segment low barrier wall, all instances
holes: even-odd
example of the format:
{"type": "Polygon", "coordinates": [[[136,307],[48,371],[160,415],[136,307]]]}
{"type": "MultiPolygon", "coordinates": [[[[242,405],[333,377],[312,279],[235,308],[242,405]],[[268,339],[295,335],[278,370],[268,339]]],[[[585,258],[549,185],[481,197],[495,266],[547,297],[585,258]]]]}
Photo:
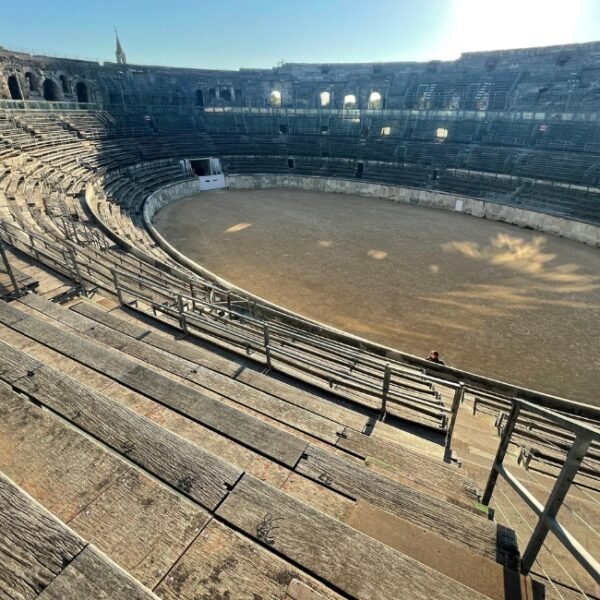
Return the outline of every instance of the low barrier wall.
{"type": "Polygon", "coordinates": [[[600,247],[600,227],[590,224],[550,215],[535,211],[485,200],[446,193],[363,181],[305,176],[271,174],[239,175],[234,174],[226,176],[226,186],[233,189],[255,189],[280,188],[364,196],[423,206],[432,207],[503,222],[563,237],[594,246],[600,247]]]}

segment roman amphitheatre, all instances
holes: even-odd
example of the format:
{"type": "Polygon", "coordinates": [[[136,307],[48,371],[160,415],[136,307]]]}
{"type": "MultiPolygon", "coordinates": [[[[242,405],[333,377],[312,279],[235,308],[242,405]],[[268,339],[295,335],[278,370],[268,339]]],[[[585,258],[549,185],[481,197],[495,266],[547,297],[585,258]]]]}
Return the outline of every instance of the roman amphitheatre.
{"type": "Polygon", "coordinates": [[[336,599],[600,599],[600,357],[600,42],[462,54],[456,61],[327,64],[287,63],[268,69],[221,70],[130,65],[118,41],[115,62],[101,63],[0,50],[0,598],[110,598],[331,600],[336,599]],[[427,360],[431,350],[440,351],[443,362],[427,360]]]}

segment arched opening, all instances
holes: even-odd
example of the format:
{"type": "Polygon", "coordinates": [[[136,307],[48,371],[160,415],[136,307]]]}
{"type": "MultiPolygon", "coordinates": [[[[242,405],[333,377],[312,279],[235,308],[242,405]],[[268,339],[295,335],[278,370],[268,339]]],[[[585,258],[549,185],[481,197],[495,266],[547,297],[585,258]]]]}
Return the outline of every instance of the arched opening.
{"type": "Polygon", "coordinates": [[[43,96],[45,100],[50,101],[55,101],[59,100],[59,89],[57,83],[50,79],[45,79],[43,83],[43,96]]]}
{"type": "Polygon", "coordinates": [[[330,92],[326,91],[324,91],[320,93],[320,103],[321,107],[326,107],[330,105],[331,100],[331,96],[330,92]]]}
{"type": "Polygon", "coordinates": [[[368,109],[377,110],[382,108],[382,98],[380,93],[376,91],[372,91],[368,99],[368,109]]]}
{"type": "Polygon", "coordinates": [[[445,128],[440,127],[436,129],[436,133],[435,136],[438,141],[444,141],[448,136],[448,130],[445,128]]]}
{"type": "Polygon", "coordinates": [[[37,78],[34,73],[28,72],[25,75],[26,80],[28,81],[29,89],[31,91],[35,91],[35,92],[39,91],[38,89],[38,85],[37,78]]]}
{"type": "Polygon", "coordinates": [[[89,103],[89,97],[87,85],[83,82],[79,81],[76,85],[76,89],[77,101],[80,103],[89,103]]]}
{"type": "Polygon", "coordinates": [[[343,108],[346,109],[352,109],[356,107],[356,96],[352,94],[349,94],[344,97],[343,108]]]}
{"type": "Polygon", "coordinates": [[[60,75],[60,80],[62,88],[63,94],[69,94],[71,93],[71,89],[70,84],[66,76],[64,75],[60,75]]]}
{"type": "Polygon", "coordinates": [[[195,100],[195,105],[199,107],[204,107],[204,97],[203,92],[200,88],[196,91],[195,100]]]}
{"type": "Polygon", "coordinates": [[[22,100],[23,97],[19,83],[16,75],[10,75],[8,78],[8,84],[9,90],[11,97],[11,99],[16,100],[22,100]]]}
{"type": "Polygon", "coordinates": [[[232,98],[231,90],[226,88],[220,90],[220,98],[225,101],[227,102],[231,102],[232,98]]]}
{"type": "Polygon", "coordinates": [[[282,97],[281,92],[277,90],[273,90],[270,95],[270,102],[271,106],[276,107],[280,107],[282,103],[282,97]]]}

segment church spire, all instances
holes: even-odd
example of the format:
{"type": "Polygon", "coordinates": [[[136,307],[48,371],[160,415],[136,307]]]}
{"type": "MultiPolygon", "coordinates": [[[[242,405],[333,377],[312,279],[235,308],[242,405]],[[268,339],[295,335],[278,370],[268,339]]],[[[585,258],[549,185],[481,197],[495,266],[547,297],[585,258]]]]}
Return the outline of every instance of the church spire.
{"type": "Polygon", "coordinates": [[[121,45],[118,35],[116,27],[115,26],[116,46],[116,50],[115,54],[116,56],[116,62],[119,64],[126,64],[126,55],[121,45]]]}

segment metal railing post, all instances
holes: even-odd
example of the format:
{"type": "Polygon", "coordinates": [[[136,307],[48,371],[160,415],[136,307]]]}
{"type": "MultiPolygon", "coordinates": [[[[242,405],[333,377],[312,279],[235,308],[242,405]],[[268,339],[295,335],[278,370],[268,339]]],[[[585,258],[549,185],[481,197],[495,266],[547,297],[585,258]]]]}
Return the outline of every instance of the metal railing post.
{"type": "Polygon", "coordinates": [[[382,388],[382,402],[379,416],[378,421],[384,421],[386,415],[387,409],[387,399],[389,391],[391,379],[391,367],[389,363],[385,365],[383,381],[382,388]]]}
{"type": "Polygon", "coordinates": [[[122,293],[119,287],[118,276],[116,269],[111,269],[112,276],[114,287],[115,285],[115,290],[118,300],[120,306],[124,305],[122,293]]]}
{"type": "Polygon", "coordinates": [[[179,320],[180,328],[185,331],[186,323],[185,325],[184,312],[184,307],[183,298],[181,294],[177,294],[176,298],[177,308],[179,315],[179,320]]]}
{"type": "Polygon", "coordinates": [[[187,317],[187,316],[184,311],[182,314],[181,312],[181,317],[182,327],[185,335],[189,335],[189,327],[187,317]]]}
{"type": "Polygon", "coordinates": [[[37,248],[35,247],[33,235],[30,232],[28,235],[30,242],[31,248],[37,261],[40,262],[39,253],[37,248]]]}
{"type": "Polygon", "coordinates": [[[517,422],[521,409],[520,405],[514,401],[511,410],[493,463],[488,480],[481,502],[484,505],[489,505],[498,477],[498,466],[502,465],[505,456],[509,446],[511,437],[517,422]]]}
{"type": "Polygon", "coordinates": [[[580,433],[576,437],[567,455],[565,461],[537,523],[522,558],[522,573],[527,574],[533,565],[550,528],[548,521],[555,518],[565,498],[592,441],[592,436],[580,433]]]}
{"type": "Polygon", "coordinates": [[[271,353],[270,344],[270,336],[268,324],[264,323],[263,326],[265,351],[267,363],[267,367],[270,371],[272,367],[271,353]]]}
{"type": "Polygon", "coordinates": [[[452,450],[451,447],[453,432],[456,422],[459,409],[464,397],[465,391],[465,387],[464,383],[460,382],[458,387],[455,390],[451,410],[450,422],[446,433],[445,444],[444,461],[448,463],[451,459],[451,454],[452,450]]]}
{"type": "Polygon", "coordinates": [[[67,252],[68,252],[70,259],[72,263],[79,283],[84,293],[87,297],[87,292],[83,278],[77,262],[75,253],[72,248],[68,248],[67,252]]]}
{"type": "Polygon", "coordinates": [[[195,298],[193,281],[190,280],[189,285],[190,291],[190,295],[192,299],[192,311],[195,311],[196,308],[195,303],[195,298]]]}
{"type": "Polygon", "coordinates": [[[14,288],[15,294],[17,297],[21,297],[22,295],[21,291],[15,276],[11,265],[6,254],[4,244],[0,238],[0,254],[5,266],[10,279],[11,283],[14,288]]]}

